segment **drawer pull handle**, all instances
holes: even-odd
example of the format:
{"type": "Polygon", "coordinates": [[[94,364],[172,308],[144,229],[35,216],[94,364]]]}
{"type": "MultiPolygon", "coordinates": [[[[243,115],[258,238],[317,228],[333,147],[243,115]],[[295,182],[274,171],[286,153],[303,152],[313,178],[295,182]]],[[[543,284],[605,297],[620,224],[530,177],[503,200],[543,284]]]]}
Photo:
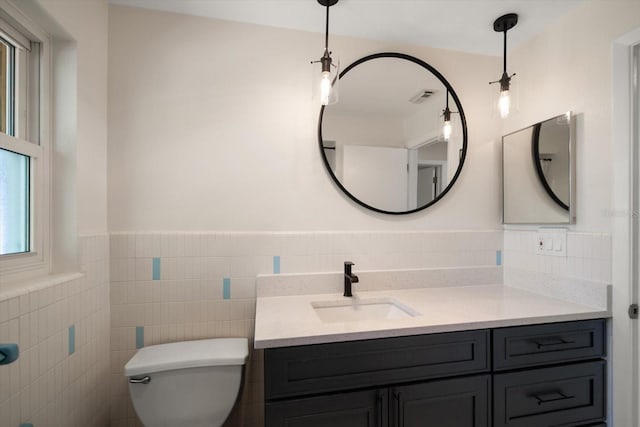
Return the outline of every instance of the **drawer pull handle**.
{"type": "Polygon", "coordinates": [[[537,346],[538,349],[541,349],[545,347],[550,347],[554,346],[570,344],[574,344],[576,342],[574,341],[566,340],[562,338],[557,338],[557,339],[545,341],[533,341],[537,346]]]}
{"type": "Polygon", "coordinates": [[[536,394],[530,395],[537,400],[537,404],[540,405],[558,401],[567,400],[575,398],[575,396],[568,396],[561,392],[549,392],[551,393],[536,394]],[[557,396],[555,397],[547,397],[549,396],[557,396]]]}

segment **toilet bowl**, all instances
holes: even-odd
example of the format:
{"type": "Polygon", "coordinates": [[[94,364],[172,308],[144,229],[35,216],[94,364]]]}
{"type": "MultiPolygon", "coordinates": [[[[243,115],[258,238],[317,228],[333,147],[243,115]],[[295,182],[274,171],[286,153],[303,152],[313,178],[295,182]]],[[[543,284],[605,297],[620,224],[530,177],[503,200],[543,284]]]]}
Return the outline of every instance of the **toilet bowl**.
{"type": "Polygon", "coordinates": [[[139,350],[125,366],[125,374],[128,378],[131,397],[135,412],[145,427],[221,427],[234,406],[241,385],[243,369],[248,355],[248,340],[244,338],[222,338],[170,343],[145,347],[139,350]]]}

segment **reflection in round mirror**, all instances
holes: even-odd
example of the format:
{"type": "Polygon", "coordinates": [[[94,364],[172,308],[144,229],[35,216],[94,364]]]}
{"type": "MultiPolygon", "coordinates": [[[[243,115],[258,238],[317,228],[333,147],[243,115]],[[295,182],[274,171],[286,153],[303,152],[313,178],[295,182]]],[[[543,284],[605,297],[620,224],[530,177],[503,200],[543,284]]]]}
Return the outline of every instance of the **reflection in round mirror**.
{"type": "Polygon", "coordinates": [[[532,142],[534,167],[542,185],[553,201],[565,210],[569,210],[570,192],[569,158],[570,154],[569,144],[570,138],[569,114],[559,116],[535,125],[533,131],[532,142]]]}
{"type": "Polygon", "coordinates": [[[397,53],[381,53],[365,57],[351,64],[340,74],[340,103],[321,108],[319,124],[319,142],[326,167],[339,188],[360,205],[378,212],[390,214],[406,214],[421,210],[435,203],[447,193],[459,175],[466,157],[467,135],[465,116],[458,98],[453,89],[440,73],[428,64],[414,57],[397,53]],[[444,132],[443,111],[448,106],[452,113],[450,134],[444,132]]]}

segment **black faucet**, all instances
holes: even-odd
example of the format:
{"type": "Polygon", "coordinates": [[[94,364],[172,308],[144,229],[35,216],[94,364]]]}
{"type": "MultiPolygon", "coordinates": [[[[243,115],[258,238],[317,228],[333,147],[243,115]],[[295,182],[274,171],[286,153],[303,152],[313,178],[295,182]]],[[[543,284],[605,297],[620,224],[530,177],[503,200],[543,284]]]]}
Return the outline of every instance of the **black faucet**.
{"type": "Polygon", "coordinates": [[[348,261],[344,261],[344,297],[352,297],[352,283],[358,283],[359,281],[358,276],[352,274],[352,267],[355,263],[348,261]]]}

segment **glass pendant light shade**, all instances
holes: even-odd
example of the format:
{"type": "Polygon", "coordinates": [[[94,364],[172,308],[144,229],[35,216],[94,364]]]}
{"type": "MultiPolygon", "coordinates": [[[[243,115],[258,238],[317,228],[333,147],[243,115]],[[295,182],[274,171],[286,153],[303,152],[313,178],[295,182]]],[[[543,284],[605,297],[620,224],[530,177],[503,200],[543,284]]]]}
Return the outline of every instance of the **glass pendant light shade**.
{"type": "Polygon", "coordinates": [[[331,58],[331,65],[328,70],[324,69],[319,73],[317,69],[314,69],[314,92],[317,93],[317,97],[313,97],[319,100],[321,105],[329,105],[337,103],[339,99],[339,60],[331,58]]]}
{"type": "Polygon", "coordinates": [[[321,75],[320,88],[320,99],[322,105],[328,105],[330,97],[331,91],[331,85],[332,87],[330,76],[330,72],[324,70],[321,75]]]}
{"type": "Polygon", "coordinates": [[[454,129],[457,129],[457,125],[454,124],[454,116],[459,112],[455,111],[451,111],[449,107],[449,92],[447,89],[446,96],[446,102],[445,107],[442,111],[440,118],[442,121],[442,126],[440,135],[443,140],[447,142],[454,136],[454,129]]]}
{"type": "Polygon", "coordinates": [[[445,121],[443,127],[443,138],[446,142],[447,141],[451,138],[452,131],[452,127],[450,119],[449,121],[445,121]]]}
{"type": "Polygon", "coordinates": [[[452,135],[452,131],[451,112],[448,106],[447,106],[443,112],[442,118],[443,122],[442,133],[442,137],[445,141],[449,141],[452,135]]]}
{"type": "Polygon", "coordinates": [[[519,111],[519,86],[516,78],[511,77],[507,87],[500,85],[502,87],[495,87],[499,85],[490,85],[490,92],[489,97],[491,102],[490,107],[492,112],[491,116],[506,119],[519,111]]]}
{"type": "Polygon", "coordinates": [[[511,102],[509,90],[510,89],[500,90],[500,92],[498,104],[498,108],[501,118],[505,118],[509,115],[511,107],[511,102]]]}

